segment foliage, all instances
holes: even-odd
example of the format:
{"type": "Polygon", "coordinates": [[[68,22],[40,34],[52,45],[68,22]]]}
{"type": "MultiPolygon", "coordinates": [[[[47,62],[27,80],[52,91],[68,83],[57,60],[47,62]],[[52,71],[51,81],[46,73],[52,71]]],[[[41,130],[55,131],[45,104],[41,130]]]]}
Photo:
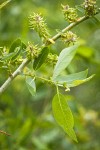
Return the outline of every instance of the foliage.
{"type": "MultiPolygon", "coordinates": [[[[66,149],[68,146],[71,150],[70,139],[68,143],[65,142],[65,138],[61,138],[64,136],[62,132],[56,125],[51,115],[51,108],[47,108],[51,105],[48,100],[52,99],[54,92],[54,87],[56,87],[58,92],[53,99],[52,106],[54,116],[59,125],[61,126],[70,137],[76,141],[76,136],[73,129],[74,122],[71,110],[73,111],[73,114],[76,113],[75,109],[77,109],[74,104],[74,100],[71,104],[67,102],[68,96],[66,96],[66,92],[70,90],[69,88],[79,85],[91,79],[94,76],[87,77],[87,68],[88,62],[84,68],[81,63],[76,62],[83,58],[87,61],[92,61],[93,63],[93,56],[90,52],[90,55],[85,55],[88,54],[84,51],[84,46],[80,43],[81,46],[75,44],[77,37],[73,32],[69,31],[65,33],[57,31],[61,38],[64,44],[59,41],[55,46],[55,39],[51,38],[50,34],[48,32],[48,28],[46,24],[41,15],[37,13],[30,16],[30,20],[32,29],[36,29],[40,36],[40,39],[37,35],[37,43],[34,39],[34,45],[33,42],[28,42],[28,44],[24,44],[22,39],[17,38],[12,44],[9,48],[1,47],[1,54],[0,61],[1,73],[4,74],[6,73],[6,76],[13,77],[13,73],[26,57],[32,62],[21,72],[19,72],[21,76],[26,78],[26,83],[28,87],[30,93],[36,97],[32,97],[28,94],[22,79],[21,80],[19,76],[19,83],[16,78],[15,84],[12,85],[15,90],[14,95],[10,96],[10,94],[0,96],[2,109],[3,98],[10,109],[7,110],[4,105],[5,113],[5,117],[8,118],[1,126],[1,129],[3,125],[4,131],[7,125],[8,131],[14,134],[14,138],[5,137],[2,139],[3,143],[1,146],[1,149],[7,147],[5,140],[9,141],[11,138],[9,149],[25,149],[29,148],[41,149],[55,149],[57,140],[62,142],[60,149],[66,149]],[[46,99],[47,107],[46,105],[44,109],[40,101],[40,106],[32,106],[34,105],[38,105],[38,102],[35,103],[31,101],[33,99],[44,101],[43,99],[46,99]],[[47,85],[43,85],[44,82],[54,86],[50,89],[47,85]],[[37,23],[32,20],[38,16],[39,19],[37,23]],[[11,114],[11,108],[16,109],[15,113],[11,114]],[[59,53],[55,54],[55,50],[62,51],[59,53]],[[17,138],[16,143],[17,143],[14,147],[14,140],[17,138]],[[76,63],[78,63],[79,69],[75,69],[77,65],[76,63]],[[17,108],[15,107],[18,102],[19,107],[17,108]],[[19,92],[24,90],[23,95],[19,92]],[[59,94],[58,87],[60,91],[63,94],[59,94]],[[75,55],[76,60],[72,60],[75,55]],[[38,93],[38,88],[42,88],[38,93]],[[13,97],[15,97],[15,102],[13,102],[13,97]],[[56,138],[56,143],[52,141],[56,138]],[[44,131],[40,131],[42,127],[44,131]],[[38,133],[42,133],[37,137],[38,133]],[[22,103],[21,99],[25,100],[22,103]],[[16,126],[15,123],[15,116],[16,118],[16,126]],[[73,44],[70,47],[69,44],[73,44]],[[86,70],[81,72],[80,70],[86,70]],[[10,101],[6,100],[10,98],[10,101]],[[38,111],[39,115],[36,115],[38,111]],[[60,138],[58,136],[60,132],[60,138]],[[44,112],[42,115],[41,111],[44,112]],[[50,111],[49,115],[47,113],[50,111]],[[79,50],[82,49],[82,52],[79,50]],[[19,94],[15,94],[18,92],[19,94]],[[52,135],[50,138],[50,134],[52,135]],[[62,143],[66,143],[65,145],[62,143]]],[[[80,142],[78,149],[83,141],[89,141],[90,136],[82,129],[82,135],[79,134],[82,128],[81,123],[78,119],[81,119],[83,114],[85,113],[85,109],[82,110],[80,106],[77,111],[77,115],[80,118],[75,118],[76,120],[75,124],[77,129],[76,133],[80,142]],[[85,137],[80,137],[83,135],[85,137]]],[[[68,16],[66,15],[69,22],[75,23],[79,19],[77,15],[73,15],[77,10],[68,6],[68,9],[73,13],[68,16]]],[[[94,11],[89,14],[87,8],[82,6],[85,11],[86,16],[90,16],[95,15],[97,8],[92,7],[94,11]]],[[[98,123],[98,118],[94,112],[94,115],[98,123]]],[[[12,93],[11,89],[8,89],[10,93],[12,93]]],[[[5,80],[5,77],[2,77],[2,80],[5,80]]],[[[66,7],[62,4],[63,9],[66,7]]],[[[35,32],[32,32],[34,37],[35,32]]],[[[5,41],[3,45],[6,45],[5,41]]],[[[69,95],[69,100],[71,97],[69,95]]],[[[86,5],[84,2],[84,6],[86,5]]],[[[1,115],[2,118],[2,112],[1,115]]]]}
{"type": "Polygon", "coordinates": [[[11,0],[8,0],[6,1],[1,4],[0,5],[0,9],[1,9],[8,4],[11,0]]]}

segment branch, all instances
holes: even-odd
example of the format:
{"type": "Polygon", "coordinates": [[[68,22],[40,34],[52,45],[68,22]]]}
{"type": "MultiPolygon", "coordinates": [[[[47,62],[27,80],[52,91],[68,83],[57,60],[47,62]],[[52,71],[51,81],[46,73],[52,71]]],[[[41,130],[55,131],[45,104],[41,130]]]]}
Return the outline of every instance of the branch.
{"type": "Polygon", "coordinates": [[[86,16],[85,16],[81,17],[81,18],[76,21],[78,22],[74,22],[72,23],[61,31],[61,32],[55,35],[52,39],[54,41],[60,38],[61,37],[61,33],[63,33],[71,29],[75,26],[88,19],[90,17],[86,16]]]}
{"type": "Polygon", "coordinates": [[[2,94],[7,88],[13,79],[18,75],[19,75],[24,68],[30,61],[31,60],[25,59],[22,63],[12,75],[8,78],[0,88],[0,94],[2,94]]]}
{"type": "MultiPolygon", "coordinates": [[[[14,78],[19,75],[24,68],[26,65],[27,67],[27,64],[31,61],[27,59],[25,59],[22,63],[12,75],[12,76],[8,78],[0,88],[0,94],[2,94],[7,88],[14,78]]],[[[61,37],[61,33],[63,33],[71,29],[82,22],[90,18],[89,16],[84,16],[80,18],[77,20],[78,21],[72,23],[61,31],[61,32],[57,34],[50,39],[53,41],[55,41],[61,37]]],[[[47,45],[53,44],[49,41],[49,40],[48,41],[47,45]]],[[[100,12],[95,13],[97,14],[100,12]]]]}
{"type": "Polygon", "coordinates": [[[11,135],[7,133],[1,130],[0,129],[0,133],[4,134],[8,136],[9,136],[11,135]]]}

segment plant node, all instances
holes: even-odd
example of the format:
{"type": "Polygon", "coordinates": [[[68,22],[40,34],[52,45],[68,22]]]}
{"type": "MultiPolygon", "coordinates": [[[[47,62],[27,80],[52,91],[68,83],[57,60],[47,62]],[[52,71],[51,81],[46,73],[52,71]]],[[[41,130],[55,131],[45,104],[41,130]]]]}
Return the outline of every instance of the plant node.
{"type": "Polygon", "coordinates": [[[38,56],[40,52],[38,46],[33,44],[29,42],[28,41],[28,46],[26,50],[27,54],[27,57],[32,60],[33,59],[37,57],[38,57],[38,56]]]}
{"type": "Polygon", "coordinates": [[[70,43],[74,44],[77,40],[78,39],[77,35],[70,31],[65,32],[67,33],[61,33],[61,39],[65,42],[63,43],[67,43],[70,44],[70,43]]]}

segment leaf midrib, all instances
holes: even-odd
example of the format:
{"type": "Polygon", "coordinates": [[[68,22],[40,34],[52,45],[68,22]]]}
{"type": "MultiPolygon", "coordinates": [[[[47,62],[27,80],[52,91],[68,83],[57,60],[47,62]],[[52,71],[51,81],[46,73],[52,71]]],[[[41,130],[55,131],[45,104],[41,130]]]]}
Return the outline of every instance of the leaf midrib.
{"type": "MultiPolygon", "coordinates": [[[[60,95],[59,97],[60,94],[58,92],[58,97],[61,109],[62,112],[64,116],[64,118],[66,122],[67,125],[67,122],[66,117],[61,104],[60,99],[60,95]]],[[[65,128],[68,130],[68,127],[65,128]]],[[[64,126],[63,125],[63,127],[64,127],[64,126]]]]}

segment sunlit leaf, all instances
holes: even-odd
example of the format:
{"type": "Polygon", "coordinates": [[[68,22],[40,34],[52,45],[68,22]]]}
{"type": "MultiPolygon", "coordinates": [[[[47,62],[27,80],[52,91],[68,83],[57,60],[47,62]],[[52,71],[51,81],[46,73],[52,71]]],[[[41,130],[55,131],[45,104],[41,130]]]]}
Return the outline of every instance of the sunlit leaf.
{"type": "Polygon", "coordinates": [[[0,9],[1,9],[8,4],[11,0],[8,0],[6,1],[1,4],[0,5],[0,9]]]}
{"type": "Polygon", "coordinates": [[[14,57],[13,55],[11,59],[14,60],[17,58],[21,51],[21,50],[26,49],[26,45],[22,42],[20,41],[22,40],[18,39],[14,41],[11,46],[9,50],[9,54],[7,55],[14,54],[14,57]]]}
{"type": "Polygon", "coordinates": [[[57,122],[63,129],[73,140],[77,141],[77,139],[75,133],[73,129],[74,125],[74,121],[72,113],[70,108],[69,107],[65,98],[62,94],[59,93],[55,95],[52,102],[52,106],[54,117],[57,122]]]}
{"type": "Polygon", "coordinates": [[[74,45],[74,46],[69,47],[62,50],[58,58],[58,60],[54,69],[53,75],[53,79],[54,79],[68,66],[72,60],[76,52],[78,45],[74,45]]]}
{"type": "Polygon", "coordinates": [[[90,80],[95,76],[93,75],[91,75],[91,76],[85,79],[81,80],[76,80],[72,82],[67,84],[67,87],[74,87],[82,84],[85,83],[90,80]]]}
{"type": "Polygon", "coordinates": [[[56,83],[63,84],[64,83],[69,84],[75,81],[76,80],[82,80],[86,78],[88,73],[88,70],[84,70],[86,71],[83,71],[76,73],[68,75],[62,76],[55,77],[57,78],[54,80],[56,83]]]}
{"type": "Polygon", "coordinates": [[[34,96],[36,93],[36,87],[34,79],[31,77],[27,77],[26,80],[26,82],[28,89],[32,96],[34,96]]]}
{"type": "Polygon", "coordinates": [[[91,75],[91,76],[87,78],[88,70],[84,70],[86,71],[83,71],[76,73],[64,76],[59,76],[54,80],[53,81],[59,85],[57,86],[61,86],[65,85],[70,88],[70,87],[74,87],[84,83],[90,80],[95,76],[93,75],[91,75]]]}
{"type": "Polygon", "coordinates": [[[45,61],[47,57],[49,52],[49,48],[48,47],[44,47],[41,52],[39,56],[35,59],[33,66],[33,69],[36,70],[41,67],[41,66],[45,61]]]}

